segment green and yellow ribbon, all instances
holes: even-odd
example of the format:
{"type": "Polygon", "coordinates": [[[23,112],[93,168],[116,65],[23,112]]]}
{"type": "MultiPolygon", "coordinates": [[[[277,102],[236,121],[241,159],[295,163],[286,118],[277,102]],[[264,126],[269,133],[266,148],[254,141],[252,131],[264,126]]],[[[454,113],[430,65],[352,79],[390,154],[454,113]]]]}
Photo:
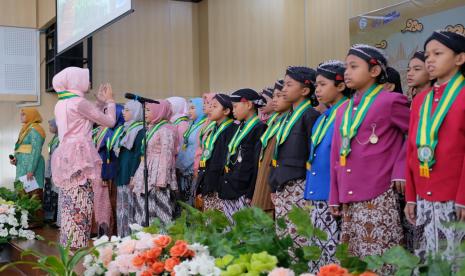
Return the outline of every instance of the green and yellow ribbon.
{"type": "Polygon", "coordinates": [[[59,91],[61,92],[57,92],[58,98],[58,100],[63,100],[72,98],[79,97],[79,96],[71,92],[67,91],[59,91]]]}
{"type": "Polygon", "coordinates": [[[180,123],[184,121],[188,121],[190,119],[186,116],[184,116],[177,118],[173,123],[174,125],[178,125],[180,123]]]}
{"type": "Polygon", "coordinates": [[[279,146],[285,142],[291,130],[294,126],[296,122],[300,119],[307,109],[311,108],[311,100],[305,100],[299,104],[295,110],[287,113],[284,118],[280,121],[278,129],[276,135],[277,142],[274,151],[274,155],[272,161],[272,166],[276,168],[277,164],[278,152],[279,146]]]}
{"type": "Polygon", "coordinates": [[[228,173],[229,171],[230,158],[236,154],[238,146],[242,141],[249,133],[260,120],[259,120],[258,116],[255,115],[247,120],[245,124],[241,124],[236,131],[232,139],[228,145],[228,152],[226,164],[225,168],[225,172],[228,173]]]}
{"type": "Polygon", "coordinates": [[[203,124],[204,124],[207,119],[205,116],[204,118],[200,119],[196,124],[193,120],[191,123],[189,126],[189,127],[183,135],[183,143],[182,148],[184,151],[187,147],[189,138],[192,133],[203,124]]]}
{"type": "Polygon", "coordinates": [[[354,98],[350,99],[349,104],[348,104],[344,113],[340,129],[342,139],[342,143],[340,151],[340,166],[346,166],[346,160],[351,151],[351,141],[353,137],[355,137],[361,124],[366,116],[366,114],[376,98],[383,89],[383,85],[379,84],[373,84],[364,94],[362,97],[358,107],[353,116],[351,115],[353,114],[354,98]]]}
{"type": "Polygon", "coordinates": [[[314,154],[317,148],[323,139],[326,135],[330,126],[334,123],[337,112],[340,107],[348,100],[344,97],[336,103],[331,109],[329,116],[323,115],[318,124],[315,131],[311,137],[311,150],[309,158],[306,164],[307,170],[311,170],[311,165],[314,159],[314,154]]]}
{"type": "Polygon", "coordinates": [[[423,103],[420,109],[418,131],[417,129],[416,143],[418,154],[418,158],[420,162],[420,176],[426,178],[430,178],[430,169],[435,163],[434,152],[438,142],[438,132],[449,110],[465,84],[465,77],[459,72],[454,75],[454,76],[449,82],[433,114],[432,112],[433,98],[434,91],[432,90],[426,95],[423,103]]]}
{"type": "Polygon", "coordinates": [[[233,119],[227,119],[222,122],[218,127],[208,134],[208,135],[203,144],[203,150],[202,155],[200,160],[200,164],[199,164],[201,168],[205,168],[206,167],[206,163],[211,156],[215,145],[216,141],[221,133],[225,130],[233,123],[233,119]]]}
{"type": "Polygon", "coordinates": [[[141,151],[142,157],[140,158],[144,158],[146,143],[148,144],[148,143],[161,126],[162,126],[168,123],[168,121],[167,120],[163,120],[161,121],[155,125],[148,131],[146,140],[144,139],[142,143],[141,151]]]}

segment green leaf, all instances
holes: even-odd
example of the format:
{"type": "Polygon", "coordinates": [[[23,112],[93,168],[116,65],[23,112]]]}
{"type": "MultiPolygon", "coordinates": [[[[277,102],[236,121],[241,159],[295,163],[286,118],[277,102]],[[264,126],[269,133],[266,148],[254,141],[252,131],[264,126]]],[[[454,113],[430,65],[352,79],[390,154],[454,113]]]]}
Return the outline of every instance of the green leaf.
{"type": "Polygon", "coordinates": [[[281,218],[276,219],[276,224],[280,230],[281,228],[282,230],[287,228],[286,221],[283,216],[282,218],[281,216],[281,218]]]}
{"type": "Polygon", "coordinates": [[[43,259],[38,260],[41,261],[42,261],[44,265],[45,265],[49,268],[54,271],[59,275],[64,275],[66,271],[66,269],[63,263],[55,256],[48,256],[43,259]]]}
{"type": "Polygon", "coordinates": [[[307,238],[313,238],[314,234],[314,229],[313,224],[312,224],[310,219],[309,210],[307,209],[298,208],[298,207],[294,205],[291,210],[288,214],[288,219],[296,226],[297,232],[298,234],[307,238]]]}
{"type": "Polygon", "coordinates": [[[431,255],[428,259],[428,270],[427,275],[430,276],[447,276],[452,275],[451,265],[448,261],[443,259],[442,256],[438,255],[438,256],[431,257],[431,255]]]}
{"type": "Polygon", "coordinates": [[[316,227],[314,229],[314,234],[316,238],[322,241],[327,241],[328,237],[327,238],[327,233],[320,229],[316,227]]]}
{"type": "Polygon", "coordinates": [[[368,256],[363,259],[363,261],[367,263],[367,268],[372,271],[379,269],[384,265],[384,262],[381,256],[373,255],[372,256],[368,256]]]}
{"type": "Polygon", "coordinates": [[[302,247],[304,255],[304,257],[303,255],[304,260],[309,261],[318,260],[320,257],[322,250],[317,246],[304,246],[302,247]]]}
{"type": "MultiPolygon", "coordinates": [[[[396,276],[411,276],[412,274],[412,269],[404,267],[402,268],[400,268],[396,270],[395,275],[396,276]]],[[[440,276],[440,274],[436,275],[434,276],[440,276]]]]}
{"type": "Polygon", "coordinates": [[[382,256],[382,259],[385,263],[394,265],[395,266],[400,269],[401,268],[406,268],[413,269],[419,264],[420,260],[418,257],[412,254],[402,247],[400,246],[395,246],[386,251],[382,256]]]}
{"type": "Polygon", "coordinates": [[[341,261],[345,259],[345,258],[349,256],[348,248],[348,244],[346,243],[342,243],[338,245],[337,244],[336,251],[335,255],[337,259],[341,261]]]}

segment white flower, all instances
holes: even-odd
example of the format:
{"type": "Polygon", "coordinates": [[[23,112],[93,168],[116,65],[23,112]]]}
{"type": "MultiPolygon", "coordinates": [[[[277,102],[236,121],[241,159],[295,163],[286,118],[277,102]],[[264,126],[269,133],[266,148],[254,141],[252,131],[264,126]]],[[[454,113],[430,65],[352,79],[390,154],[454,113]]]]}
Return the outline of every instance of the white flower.
{"type": "Polygon", "coordinates": [[[29,240],[33,240],[35,237],[35,233],[31,230],[29,230],[19,229],[19,237],[25,238],[29,240]]]}
{"type": "Polygon", "coordinates": [[[95,240],[94,241],[94,246],[97,246],[107,242],[109,242],[109,237],[105,235],[100,238],[95,240]]]}
{"type": "Polygon", "coordinates": [[[8,230],[7,229],[3,229],[1,230],[0,231],[0,237],[4,237],[8,236],[8,230]]]}
{"type": "Polygon", "coordinates": [[[195,257],[191,260],[184,261],[180,264],[174,267],[175,274],[178,276],[197,275],[214,276],[218,276],[221,274],[221,270],[215,266],[215,259],[207,254],[203,254],[195,257]]]}
{"type": "Polygon", "coordinates": [[[28,211],[24,209],[21,210],[21,215],[24,216],[26,216],[27,218],[28,214],[28,211]]]}
{"type": "Polygon", "coordinates": [[[17,220],[14,216],[15,215],[10,215],[9,214],[7,223],[13,227],[19,226],[19,224],[17,220]]]}
{"type": "Polygon", "coordinates": [[[104,270],[100,265],[101,264],[95,264],[93,265],[87,269],[86,270],[84,273],[84,276],[88,276],[103,275],[105,271],[104,270]]]}
{"type": "Polygon", "coordinates": [[[202,245],[198,243],[195,243],[187,247],[195,253],[195,256],[202,255],[209,255],[209,251],[207,246],[202,245]]]}
{"type": "Polygon", "coordinates": [[[138,250],[145,250],[149,249],[153,247],[153,237],[151,234],[142,232],[138,232],[136,235],[137,239],[138,239],[136,243],[135,249],[138,250]]]}
{"type": "Polygon", "coordinates": [[[121,241],[121,238],[117,236],[111,236],[111,240],[110,241],[114,243],[117,243],[121,241]]]}
{"type": "Polygon", "coordinates": [[[2,223],[2,224],[7,222],[8,220],[8,216],[4,215],[6,214],[1,214],[0,217],[0,223],[2,223]]]}
{"type": "Polygon", "coordinates": [[[90,254],[89,254],[85,256],[84,259],[83,264],[85,268],[89,268],[92,264],[92,263],[94,260],[94,256],[90,254]]]}
{"type": "MultiPolygon", "coordinates": [[[[189,261],[185,261],[176,266],[174,268],[175,275],[180,276],[186,276],[190,275],[190,268],[189,261]]],[[[193,274],[191,275],[195,275],[197,274],[193,274]]]]}
{"type": "Polygon", "coordinates": [[[135,223],[136,224],[130,224],[129,226],[132,232],[137,232],[142,230],[144,228],[140,225],[135,223]]]}
{"type": "Polygon", "coordinates": [[[14,236],[18,235],[18,232],[15,228],[11,228],[9,232],[10,234],[10,235],[14,236]]]}
{"type": "Polygon", "coordinates": [[[28,228],[29,224],[28,226],[28,216],[26,215],[22,215],[21,218],[21,227],[24,228],[28,228]]]}
{"type": "Polygon", "coordinates": [[[13,215],[15,215],[16,211],[17,210],[13,207],[12,206],[9,210],[9,212],[8,212],[10,216],[13,215]]]}

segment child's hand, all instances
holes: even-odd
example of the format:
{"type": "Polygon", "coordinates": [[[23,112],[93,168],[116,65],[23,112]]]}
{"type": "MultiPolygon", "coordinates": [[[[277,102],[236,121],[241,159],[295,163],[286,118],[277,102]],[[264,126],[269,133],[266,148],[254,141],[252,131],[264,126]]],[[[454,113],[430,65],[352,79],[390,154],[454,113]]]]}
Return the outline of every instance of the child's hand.
{"type": "Polygon", "coordinates": [[[401,181],[403,180],[399,181],[392,181],[392,183],[394,187],[395,190],[400,194],[404,195],[405,193],[405,181],[401,181]]]}
{"type": "Polygon", "coordinates": [[[337,217],[341,216],[342,212],[341,214],[341,206],[337,205],[332,205],[334,206],[330,206],[330,211],[332,215],[337,217]]]}
{"type": "Polygon", "coordinates": [[[417,224],[416,223],[416,204],[409,202],[408,202],[405,207],[404,210],[405,216],[406,214],[406,219],[413,225],[417,224]]]}
{"type": "Polygon", "coordinates": [[[465,208],[460,206],[455,206],[456,210],[457,221],[460,221],[465,222],[465,208]]]}

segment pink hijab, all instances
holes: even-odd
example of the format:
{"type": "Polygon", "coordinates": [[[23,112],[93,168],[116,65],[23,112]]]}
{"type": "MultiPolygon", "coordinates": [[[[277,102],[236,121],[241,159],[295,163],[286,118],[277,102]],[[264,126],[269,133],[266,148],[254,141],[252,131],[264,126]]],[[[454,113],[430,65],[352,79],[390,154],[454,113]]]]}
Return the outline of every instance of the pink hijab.
{"type": "Polygon", "coordinates": [[[67,67],[54,76],[53,81],[53,86],[54,90],[58,92],[63,91],[68,91],[73,93],[81,97],[84,97],[84,94],[88,92],[90,83],[89,78],[89,71],[87,68],[71,67],[67,67]]]}
{"type": "Polygon", "coordinates": [[[149,124],[155,124],[161,121],[162,120],[169,120],[171,116],[172,113],[171,108],[171,103],[166,100],[158,100],[160,104],[153,103],[149,103],[145,104],[150,108],[152,114],[152,118],[150,119],[149,124]]]}

